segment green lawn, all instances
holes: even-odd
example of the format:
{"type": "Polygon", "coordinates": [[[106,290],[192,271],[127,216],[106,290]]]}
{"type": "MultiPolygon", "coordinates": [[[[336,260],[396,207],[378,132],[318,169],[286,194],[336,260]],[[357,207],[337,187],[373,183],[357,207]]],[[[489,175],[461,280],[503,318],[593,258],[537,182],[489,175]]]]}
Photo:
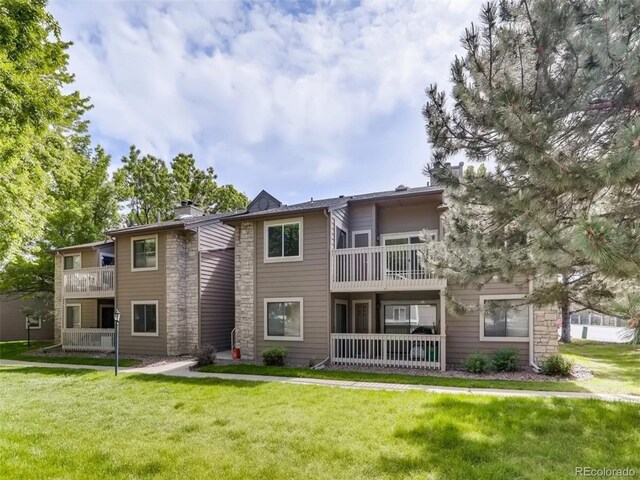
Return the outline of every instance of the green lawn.
{"type": "Polygon", "coordinates": [[[584,400],[508,398],[443,395],[413,391],[401,392],[370,391],[256,382],[235,382],[132,374],[115,377],[106,372],[32,368],[0,367],[0,477],[4,480],[46,478],[85,479],[217,479],[363,479],[386,478],[411,479],[574,479],[576,466],[617,468],[630,467],[639,471],[640,411],[637,405],[584,400]]]}
{"type": "Polygon", "coordinates": [[[585,383],[590,391],[612,393],[616,392],[640,395],[640,346],[636,345],[602,343],[585,340],[574,340],[572,344],[561,345],[561,352],[576,362],[588,367],[596,376],[592,379],[585,383]]]}
{"type": "MultiPolygon", "coordinates": [[[[31,347],[27,346],[27,341],[15,341],[13,342],[0,342],[0,359],[25,361],[34,362],[68,364],[110,366],[116,365],[114,359],[104,358],[94,358],[82,356],[48,356],[50,357],[29,355],[30,351],[45,347],[52,344],[49,342],[31,342],[31,347]]],[[[140,361],[132,359],[120,358],[118,363],[120,367],[130,367],[138,365],[140,361]]]]}
{"type": "Polygon", "coordinates": [[[598,344],[594,342],[576,341],[573,345],[561,345],[561,352],[567,354],[575,361],[586,366],[594,372],[595,376],[592,380],[575,382],[498,380],[482,379],[471,379],[433,376],[417,376],[400,374],[326,370],[313,370],[306,368],[272,367],[242,364],[214,365],[201,368],[201,371],[225,373],[283,376],[290,377],[332,379],[354,381],[377,382],[472,388],[491,388],[525,390],[612,393],[623,393],[640,395],[640,351],[637,347],[619,344],[598,344]]]}

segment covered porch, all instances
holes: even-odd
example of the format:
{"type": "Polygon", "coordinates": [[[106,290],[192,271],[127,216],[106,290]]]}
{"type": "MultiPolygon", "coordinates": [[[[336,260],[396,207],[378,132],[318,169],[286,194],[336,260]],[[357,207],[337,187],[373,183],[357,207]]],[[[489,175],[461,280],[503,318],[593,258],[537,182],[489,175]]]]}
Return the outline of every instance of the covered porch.
{"type": "Polygon", "coordinates": [[[330,355],[332,364],[341,365],[435,369],[446,370],[446,329],[445,296],[442,290],[409,292],[385,292],[367,293],[359,292],[331,294],[332,310],[330,344],[330,355]]]}
{"type": "Polygon", "coordinates": [[[64,316],[61,331],[61,346],[63,351],[85,351],[108,352],[115,351],[114,298],[65,298],[63,308],[64,316]]]}

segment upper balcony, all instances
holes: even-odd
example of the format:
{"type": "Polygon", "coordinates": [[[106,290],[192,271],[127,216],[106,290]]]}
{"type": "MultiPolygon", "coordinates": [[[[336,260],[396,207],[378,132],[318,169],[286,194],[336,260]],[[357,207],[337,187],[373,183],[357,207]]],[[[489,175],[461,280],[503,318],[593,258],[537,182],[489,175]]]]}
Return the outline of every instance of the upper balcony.
{"type": "Polygon", "coordinates": [[[108,266],[65,270],[63,273],[63,296],[67,298],[92,298],[113,297],[115,293],[115,264],[108,266]]]}
{"type": "Polygon", "coordinates": [[[401,244],[369,247],[338,249],[331,249],[330,288],[332,292],[404,291],[411,290],[439,290],[446,287],[446,279],[436,277],[422,263],[420,257],[421,244],[401,244]]]}

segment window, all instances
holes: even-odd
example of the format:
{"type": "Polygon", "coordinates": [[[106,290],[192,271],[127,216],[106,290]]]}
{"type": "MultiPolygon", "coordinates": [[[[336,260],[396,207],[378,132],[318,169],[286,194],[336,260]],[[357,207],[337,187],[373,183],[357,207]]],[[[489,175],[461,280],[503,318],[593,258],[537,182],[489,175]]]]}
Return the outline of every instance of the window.
{"type": "Polygon", "coordinates": [[[115,265],[115,256],[112,254],[101,253],[101,257],[100,266],[104,267],[105,266],[111,266],[115,265]]]}
{"type": "Polygon", "coordinates": [[[158,301],[142,301],[140,302],[132,302],[132,335],[141,336],[158,336],[158,320],[157,316],[158,312],[158,301]]]}
{"type": "Polygon", "coordinates": [[[26,317],[26,323],[25,328],[28,329],[40,329],[41,327],[41,319],[39,316],[29,315],[27,316],[26,317]]]}
{"type": "Polygon", "coordinates": [[[265,340],[280,340],[303,341],[303,298],[277,298],[275,299],[265,299],[264,304],[265,317],[264,336],[265,340]]]}
{"type": "Polygon", "coordinates": [[[352,234],[352,239],[353,247],[355,248],[370,247],[370,231],[354,231],[352,234]]]}
{"type": "Polygon", "coordinates": [[[65,312],[65,328],[81,328],[81,304],[67,304],[65,312]]]}
{"type": "Polygon", "coordinates": [[[383,303],[384,327],[384,333],[397,334],[407,334],[412,333],[417,329],[416,333],[427,334],[435,334],[437,321],[437,304],[420,304],[408,302],[409,303],[383,303]]]}
{"type": "Polygon", "coordinates": [[[336,243],[335,248],[338,249],[342,249],[347,248],[347,233],[343,230],[340,228],[336,227],[335,241],[336,243]]]}
{"type": "Polygon", "coordinates": [[[132,271],[157,270],[157,251],[158,235],[147,237],[132,237],[132,271]]]}
{"type": "Polygon", "coordinates": [[[303,244],[302,236],[303,226],[302,218],[296,218],[298,219],[271,221],[265,222],[265,230],[264,234],[265,238],[264,244],[265,254],[265,262],[299,261],[302,260],[303,244]]]}
{"type": "Polygon", "coordinates": [[[64,258],[64,270],[71,270],[80,269],[81,267],[81,256],[80,254],[76,254],[74,255],[65,255],[64,258]]]}
{"type": "Polygon", "coordinates": [[[481,307],[480,316],[481,325],[480,340],[493,341],[528,341],[529,337],[529,327],[530,307],[524,303],[524,296],[520,295],[511,295],[507,296],[480,296],[481,307]]]}

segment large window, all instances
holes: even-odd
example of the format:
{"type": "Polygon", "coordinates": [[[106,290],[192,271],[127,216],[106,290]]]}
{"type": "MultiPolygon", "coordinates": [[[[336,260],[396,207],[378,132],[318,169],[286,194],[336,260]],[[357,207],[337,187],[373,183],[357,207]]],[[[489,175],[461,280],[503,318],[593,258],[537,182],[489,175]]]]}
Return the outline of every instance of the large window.
{"type": "Polygon", "coordinates": [[[131,246],[132,250],[132,271],[157,270],[157,250],[158,236],[156,235],[146,237],[133,237],[131,246]]]}
{"type": "Polygon", "coordinates": [[[65,312],[65,328],[81,328],[81,304],[67,304],[65,312]]]}
{"type": "Polygon", "coordinates": [[[143,336],[158,336],[158,301],[141,301],[139,302],[132,302],[132,335],[143,336]]]}
{"type": "Polygon", "coordinates": [[[384,329],[384,333],[395,334],[408,334],[413,332],[423,334],[436,334],[437,320],[437,304],[399,303],[383,303],[384,329]]]}
{"type": "Polygon", "coordinates": [[[274,340],[303,340],[303,298],[276,298],[274,299],[265,299],[264,304],[265,317],[264,338],[274,340]]]}
{"type": "Polygon", "coordinates": [[[298,219],[282,220],[265,222],[265,243],[264,247],[265,251],[265,262],[297,261],[302,260],[303,245],[302,236],[303,225],[302,218],[296,218],[298,219]]]}
{"type": "Polygon", "coordinates": [[[491,341],[528,341],[529,337],[529,306],[524,303],[524,296],[515,295],[513,296],[480,296],[481,309],[480,316],[481,325],[480,340],[491,341]]]}
{"type": "Polygon", "coordinates": [[[64,258],[64,270],[71,270],[80,269],[81,267],[81,256],[80,254],[76,254],[74,255],[65,255],[64,258]]]}

